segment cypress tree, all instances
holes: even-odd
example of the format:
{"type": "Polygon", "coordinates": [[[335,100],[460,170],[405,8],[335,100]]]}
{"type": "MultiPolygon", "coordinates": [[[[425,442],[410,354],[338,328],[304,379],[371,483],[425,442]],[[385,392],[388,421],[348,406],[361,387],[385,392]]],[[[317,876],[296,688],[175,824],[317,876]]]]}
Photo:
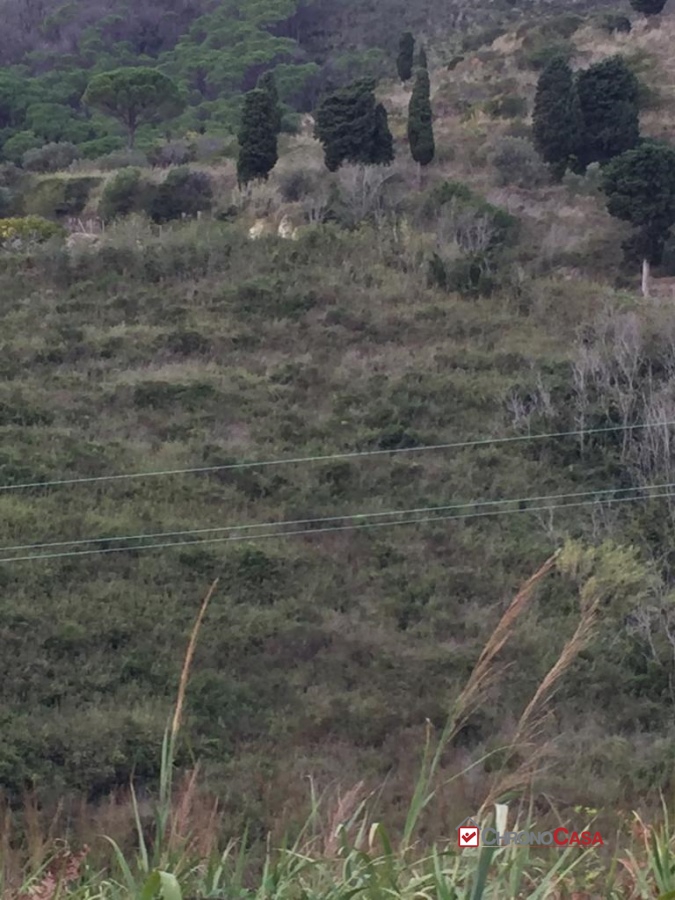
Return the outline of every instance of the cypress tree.
{"type": "Polygon", "coordinates": [[[430,84],[428,71],[424,68],[420,68],[417,72],[415,83],[409,105],[408,122],[408,139],[412,158],[421,166],[427,166],[433,160],[435,153],[435,147],[432,120],[432,113],[430,101],[430,84]]]}
{"type": "Polygon", "coordinates": [[[382,165],[389,165],[395,158],[393,143],[393,137],[389,128],[387,112],[382,103],[376,105],[374,113],[374,123],[371,147],[366,159],[361,160],[367,164],[382,165]]]}
{"type": "Polygon", "coordinates": [[[537,85],[533,115],[533,134],[535,146],[542,157],[551,167],[554,175],[559,179],[563,176],[571,158],[578,149],[582,137],[583,123],[581,109],[572,71],[567,61],[561,56],[550,61],[541,74],[537,85]]]}
{"type": "Polygon", "coordinates": [[[327,96],[317,110],[315,136],[323,143],[325,164],[329,171],[336,171],[343,162],[370,164],[387,164],[393,160],[393,139],[389,129],[386,111],[381,104],[377,104],[374,92],[374,80],[362,79],[327,96]]]}
{"type": "Polygon", "coordinates": [[[397,69],[399,77],[402,82],[406,82],[412,77],[414,56],[414,51],[415,41],[413,36],[410,32],[406,32],[401,36],[399,44],[399,51],[397,59],[397,69]]]}
{"type": "Polygon", "coordinates": [[[647,17],[648,17],[660,14],[665,6],[667,0],[630,0],[632,8],[637,12],[647,17]]]}
{"type": "Polygon", "coordinates": [[[426,52],[424,46],[421,46],[419,51],[417,63],[417,67],[423,69],[428,69],[428,64],[426,52]]]}
{"type": "Polygon", "coordinates": [[[639,85],[636,77],[621,56],[615,56],[592,66],[577,76],[577,88],[583,120],[583,134],[577,154],[581,169],[595,161],[604,163],[636,146],[639,140],[639,110],[638,103],[639,85]]]}
{"type": "Polygon", "coordinates": [[[238,137],[240,146],[237,167],[238,182],[241,186],[258,179],[265,180],[276,164],[278,158],[277,145],[277,124],[276,111],[268,91],[257,88],[245,94],[241,123],[238,137]]]}
{"type": "Polygon", "coordinates": [[[275,126],[278,135],[281,132],[282,120],[282,112],[279,100],[278,90],[275,77],[273,71],[269,70],[261,75],[258,80],[257,87],[266,91],[269,95],[275,114],[275,126]]]}

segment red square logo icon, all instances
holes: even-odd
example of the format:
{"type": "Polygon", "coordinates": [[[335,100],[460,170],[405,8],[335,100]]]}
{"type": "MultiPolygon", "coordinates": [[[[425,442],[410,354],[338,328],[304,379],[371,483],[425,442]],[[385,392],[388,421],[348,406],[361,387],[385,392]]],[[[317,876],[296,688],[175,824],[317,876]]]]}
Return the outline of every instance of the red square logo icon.
{"type": "Polygon", "coordinates": [[[477,848],[480,844],[480,832],[477,825],[463,825],[458,828],[458,843],[459,847],[477,848]]]}

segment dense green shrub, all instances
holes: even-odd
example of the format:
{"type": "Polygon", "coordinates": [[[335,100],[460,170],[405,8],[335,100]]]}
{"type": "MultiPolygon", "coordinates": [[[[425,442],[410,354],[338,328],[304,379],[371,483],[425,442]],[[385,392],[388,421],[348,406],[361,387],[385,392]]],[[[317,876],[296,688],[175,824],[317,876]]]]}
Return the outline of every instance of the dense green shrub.
{"type": "Polygon", "coordinates": [[[153,146],[148,153],[148,160],[151,165],[159,167],[178,166],[195,161],[196,155],[194,146],[189,142],[185,140],[174,140],[153,146]]]}
{"type": "Polygon", "coordinates": [[[92,176],[70,177],[55,177],[38,180],[26,191],[24,199],[25,212],[49,218],[58,218],[66,216],[77,216],[83,211],[93,189],[101,183],[101,178],[92,176]]]}
{"type": "Polygon", "coordinates": [[[149,161],[147,156],[144,152],[135,149],[131,150],[127,148],[120,148],[112,151],[96,159],[96,166],[103,171],[114,171],[124,168],[143,168],[149,166],[149,161]]]}
{"type": "Polygon", "coordinates": [[[106,136],[101,138],[97,138],[83,142],[78,145],[83,158],[89,160],[97,160],[107,155],[120,150],[123,146],[123,142],[121,138],[114,136],[106,136]]]}
{"type": "Polygon", "coordinates": [[[16,133],[5,142],[2,148],[2,154],[5,160],[17,164],[21,164],[24,154],[31,149],[39,148],[43,142],[33,131],[21,131],[16,133]]]}
{"type": "Polygon", "coordinates": [[[603,13],[597,17],[598,26],[604,31],[609,34],[620,33],[628,33],[632,30],[632,25],[630,20],[627,16],[615,13],[603,13]]]}
{"type": "Polygon", "coordinates": [[[23,167],[30,171],[43,173],[54,172],[68,168],[73,162],[81,157],[80,151],[74,144],[67,142],[46,143],[43,147],[28,150],[23,154],[22,161],[23,167]]]}
{"type": "Polygon", "coordinates": [[[99,207],[99,213],[103,219],[107,221],[136,212],[147,212],[151,205],[154,198],[154,187],[142,178],[140,170],[136,168],[126,168],[121,170],[107,182],[104,188],[99,207]]]}
{"type": "Polygon", "coordinates": [[[316,174],[309,170],[302,168],[297,168],[284,171],[279,175],[278,180],[279,190],[283,200],[286,202],[297,202],[311,193],[316,188],[317,180],[316,174]]]}
{"type": "Polygon", "coordinates": [[[522,188],[534,188],[546,184],[549,179],[548,169],[532,144],[525,139],[516,137],[502,137],[494,146],[491,156],[491,161],[496,171],[496,178],[498,186],[515,185],[522,188]]]}
{"type": "Polygon", "coordinates": [[[539,37],[539,40],[525,41],[519,59],[520,68],[528,68],[536,70],[542,70],[556,58],[569,60],[573,57],[575,50],[574,46],[570,41],[561,39],[550,41],[539,37]]]}
{"type": "Polygon", "coordinates": [[[485,110],[487,114],[494,118],[508,118],[512,119],[527,116],[528,106],[526,98],[515,94],[509,94],[490,99],[485,105],[485,110]]]}
{"type": "Polygon", "coordinates": [[[56,224],[38,216],[27,216],[14,218],[0,219],[0,246],[5,248],[18,249],[28,244],[43,242],[53,237],[64,234],[63,229],[56,224]]]}
{"type": "Polygon", "coordinates": [[[213,191],[210,177],[205,173],[193,170],[186,167],[181,167],[171,171],[165,180],[157,188],[151,207],[151,214],[153,219],[158,222],[163,222],[193,216],[200,212],[210,210],[213,202],[213,191]]]}

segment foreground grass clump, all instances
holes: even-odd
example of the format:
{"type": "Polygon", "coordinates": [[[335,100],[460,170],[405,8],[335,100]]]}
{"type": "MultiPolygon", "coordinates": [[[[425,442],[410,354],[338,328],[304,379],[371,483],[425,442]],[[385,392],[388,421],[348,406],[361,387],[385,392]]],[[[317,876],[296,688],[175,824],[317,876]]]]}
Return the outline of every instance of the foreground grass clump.
{"type": "MultiPolygon", "coordinates": [[[[33,824],[27,833],[26,855],[11,840],[6,819],[0,858],[0,888],[5,898],[78,898],[159,897],[175,900],[185,897],[224,898],[347,897],[454,898],[460,900],[579,897],[670,898],[675,880],[675,839],[670,833],[666,806],[661,826],[648,828],[637,815],[630,850],[623,844],[630,836],[620,827],[609,856],[581,847],[549,848],[547,856],[516,844],[459,851],[453,838],[430,841],[424,837],[424,815],[431,805],[437,803],[446,785],[438,782],[440,759],[499,672],[498,656],[513,636],[515,623],[531,603],[534,590],[556,567],[564,574],[585,567],[587,579],[581,590],[582,605],[578,630],[533,696],[518,725],[521,729],[537,707],[547,704],[554,686],[587,642],[602,595],[601,558],[570,545],[550,558],[519,590],[488,641],[438,740],[428,734],[423,762],[401,832],[394,834],[377,817],[377,798],[359,783],[330,803],[312,788],[310,815],[295,837],[287,836],[279,847],[256,848],[247,831],[241,839],[219,843],[217,804],[205,817],[198,801],[199,789],[196,768],[175,790],[174,781],[175,754],[198,634],[217,586],[217,579],[206,595],[193,628],[182,669],[174,713],[162,745],[159,791],[149,828],[143,826],[141,808],[133,787],[130,800],[136,827],[136,850],[125,851],[109,837],[110,852],[102,870],[91,865],[89,846],[73,851],[67,843],[55,845],[51,836],[40,837],[33,824]],[[23,855],[26,861],[21,869],[15,864],[23,855]]],[[[496,803],[491,817],[485,802],[477,818],[500,832],[531,830],[532,805],[525,820],[510,821],[508,804],[496,803]]]]}

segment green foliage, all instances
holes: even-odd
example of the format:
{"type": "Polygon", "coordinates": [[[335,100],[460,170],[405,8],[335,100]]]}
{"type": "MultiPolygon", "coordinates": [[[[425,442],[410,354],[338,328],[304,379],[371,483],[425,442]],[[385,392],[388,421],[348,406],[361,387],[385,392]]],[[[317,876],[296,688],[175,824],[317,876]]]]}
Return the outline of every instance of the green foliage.
{"type": "Polygon", "coordinates": [[[648,17],[660,14],[666,5],[666,0],[630,0],[631,7],[637,12],[647,17],[648,17]]]}
{"type": "Polygon", "coordinates": [[[96,75],[91,79],[81,101],[87,106],[92,107],[118,120],[126,129],[129,147],[133,147],[137,128],[146,123],[169,120],[174,117],[181,111],[183,104],[180,94],[174,82],[158,70],[138,67],[130,67],[96,75]]]}
{"type": "Polygon", "coordinates": [[[153,166],[163,167],[162,168],[174,165],[184,165],[190,162],[194,162],[196,157],[195,148],[193,144],[186,140],[177,140],[173,141],[165,141],[150,148],[147,155],[147,161],[153,166]]]}
{"type": "Polygon", "coordinates": [[[240,185],[246,185],[251,181],[267,179],[270,172],[276,164],[278,159],[277,141],[279,132],[278,109],[269,90],[259,88],[246,93],[238,137],[239,151],[237,166],[237,177],[240,185]]]}
{"type": "Polygon", "coordinates": [[[486,102],[485,107],[485,112],[493,118],[504,118],[509,119],[525,117],[527,115],[528,105],[526,98],[515,94],[507,94],[507,95],[495,97],[486,102]]]}
{"type": "Polygon", "coordinates": [[[42,147],[29,150],[24,153],[22,159],[22,167],[30,171],[45,173],[57,171],[68,168],[74,161],[80,158],[80,151],[74,144],[66,142],[46,144],[42,147]]]}
{"type": "Polygon", "coordinates": [[[411,32],[405,32],[401,37],[399,43],[399,49],[397,59],[397,70],[400,80],[405,83],[412,77],[413,71],[415,40],[411,32]]]}
{"type": "Polygon", "coordinates": [[[534,188],[539,187],[547,183],[549,173],[531,142],[522,138],[505,136],[494,145],[491,156],[491,161],[497,173],[497,182],[500,186],[513,185],[523,188],[534,188]]]}
{"type": "Polygon", "coordinates": [[[213,198],[211,179],[206,173],[191,170],[187,167],[181,167],[172,170],[164,181],[158,186],[152,205],[152,218],[159,223],[181,218],[194,216],[199,212],[210,210],[213,198]]]}
{"type": "Polygon", "coordinates": [[[583,119],[576,84],[570,67],[565,59],[555,58],[546,67],[539,78],[535,96],[533,119],[533,134],[535,145],[542,158],[550,165],[556,178],[562,178],[571,160],[578,150],[583,138],[583,119]]]}
{"type": "Polygon", "coordinates": [[[2,148],[2,154],[4,159],[17,164],[21,163],[25,153],[32,149],[38,148],[43,144],[39,137],[31,131],[21,131],[12,135],[4,144],[2,148]]]}
{"type": "Polygon", "coordinates": [[[382,104],[377,104],[374,92],[374,82],[369,79],[364,79],[325,97],[316,114],[316,135],[323,145],[325,164],[329,171],[336,171],[343,162],[371,165],[389,164],[394,159],[393,140],[388,124],[387,114],[382,104]]]}
{"type": "Polygon", "coordinates": [[[444,182],[431,190],[423,206],[423,214],[427,223],[435,222],[434,227],[438,235],[438,250],[431,255],[427,268],[427,283],[450,292],[455,292],[468,297],[487,296],[493,292],[498,282],[498,273],[508,247],[512,245],[518,232],[518,221],[504,210],[491,204],[471,190],[469,186],[459,182],[444,182]]]}
{"type": "Polygon", "coordinates": [[[629,17],[615,13],[605,13],[598,16],[598,24],[600,28],[609,34],[620,33],[630,33],[632,27],[629,17]]]}
{"type": "Polygon", "coordinates": [[[257,87],[267,92],[269,96],[274,116],[274,125],[277,135],[282,131],[282,111],[280,106],[278,89],[275,76],[273,71],[268,71],[262,75],[258,81],[257,87]]]}
{"type": "Polygon", "coordinates": [[[614,159],[605,172],[603,189],[607,197],[607,207],[610,214],[628,222],[636,229],[636,248],[642,257],[653,263],[659,263],[663,255],[664,246],[670,230],[675,221],[675,149],[665,144],[646,142],[637,148],[629,151],[614,159]]]}
{"type": "Polygon", "coordinates": [[[419,51],[416,62],[417,68],[428,69],[428,62],[425,47],[421,44],[419,51]]]}
{"type": "Polygon", "coordinates": [[[583,121],[583,134],[577,154],[579,165],[583,168],[593,161],[604,163],[635,146],[639,140],[638,80],[621,56],[613,56],[582,71],[577,76],[577,88],[583,121]]]}
{"type": "Polygon", "coordinates": [[[430,84],[428,71],[424,68],[420,68],[417,72],[414,86],[409,105],[407,133],[410,150],[413,159],[422,166],[428,166],[434,158],[435,150],[432,114],[430,99],[430,84]]]}
{"type": "Polygon", "coordinates": [[[55,219],[67,216],[77,216],[84,210],[91,193],[102,181],[99,177],[56,177],[41,179],[37,181],[24,191],[24,206],[27,213],[55,219]]]}
{"type": "Polygon", "coordinates": [[[56,224],[38,216],[30,215],[25,217],[0,219],[0,246],[14,249],[34,243],[40,243],[48,240],[53,237],[63,235],[63,229],[56,224]]]}
{"type": "Polygon", "coordinates": [[[128,215],[133,212],[143,212],[148,210],[151,204],[154,193],[150,185],[142,179],[141,171],[136,168],[126,168],[119,171],[106,182],[101,198],[99,209],[100,216],[106,221],[110,221],[116,218],[128,215]]]}
{"type": "Polygon", "coordinates": [[[40,102],[29,105],[25,113],[25,123],[27,128],[39,136],[44,142],[55,143],[77,143],[84,142],[93,137],[91,124],[76,116],[75,112],[70,106],[53,102],[40,102]]]}

